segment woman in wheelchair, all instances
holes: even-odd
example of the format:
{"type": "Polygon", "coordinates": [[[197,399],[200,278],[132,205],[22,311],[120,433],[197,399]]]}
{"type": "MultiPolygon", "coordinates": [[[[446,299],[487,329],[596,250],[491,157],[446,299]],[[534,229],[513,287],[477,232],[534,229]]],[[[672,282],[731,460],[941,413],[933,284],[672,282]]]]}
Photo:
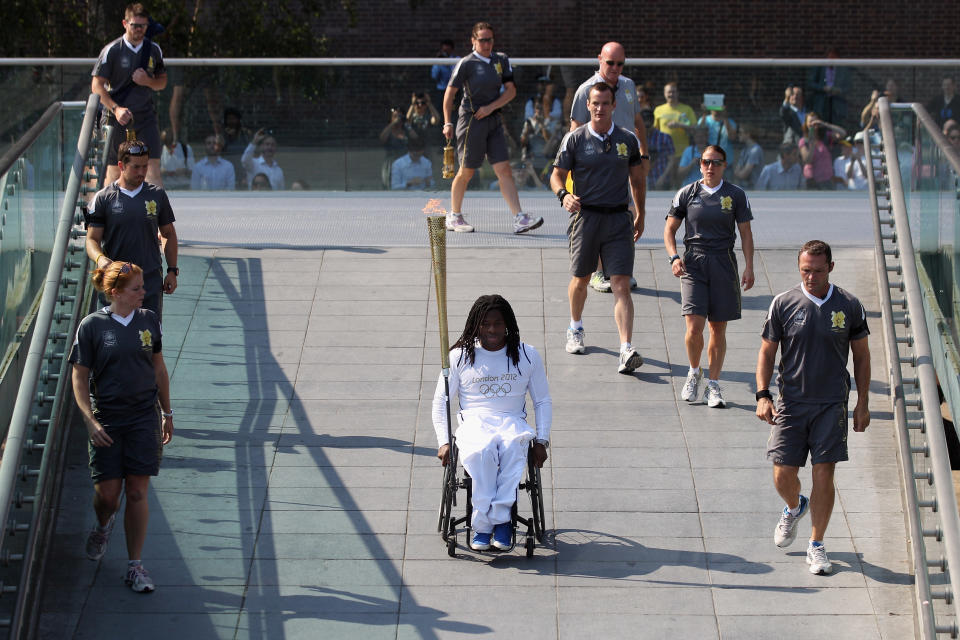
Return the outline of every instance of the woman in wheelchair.
{"type": "Polygon", "coordinates": [[[517,498],[517,489],[526,467],[530,440],[535,442],[532,452],[537,467],[542,467],[547,458],[552,415],[552,404],[543,362],[539,354],[532,346],[521,342],[515,315],[509,303],[500,295],[485,295],[477,299],[470,311],[462,334],[450,350],[449,396],[445,396],[445,382],[442,374],[434,397],[432,414],[439,447],[437,456],[445,467],[450,460],[446,400],[456,395],[459,399],[458,424],[453,445],[457,448],[463,467],[473,480],[471,522],[474,534],[469,547],[480,552],[491,547],[507,551],[512,545],[511,509],[517,498]],[[525,400],[528,390],[534,404],[537,430],[526,422],[525,400]]]}

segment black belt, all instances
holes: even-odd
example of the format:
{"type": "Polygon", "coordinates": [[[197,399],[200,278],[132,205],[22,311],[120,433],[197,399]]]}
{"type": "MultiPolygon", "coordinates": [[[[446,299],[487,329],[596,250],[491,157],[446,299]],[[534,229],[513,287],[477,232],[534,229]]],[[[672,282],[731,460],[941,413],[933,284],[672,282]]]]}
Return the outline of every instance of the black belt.
{"type": "Polygon", "coordinates": [[[623,204],[611,207],[597,206],[584,204],[580,206],[582,210],[587,210],[600,213],[609,214],[614,214],[628,211],[628,204],[623,204]]]}

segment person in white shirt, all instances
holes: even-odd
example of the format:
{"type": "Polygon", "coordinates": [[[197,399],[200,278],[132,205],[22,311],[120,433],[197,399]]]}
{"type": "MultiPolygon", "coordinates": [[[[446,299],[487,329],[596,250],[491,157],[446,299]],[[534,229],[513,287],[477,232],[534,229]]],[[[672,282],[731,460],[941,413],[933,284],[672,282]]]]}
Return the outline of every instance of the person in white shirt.
{"type": "Polygon", "coordinates": [[[472,549],[480,551],[494,547],[500,550],[510,549],[512,541],[511,510],[526,463],[530,440],[534,441],[533,456],[538,468],[546,461],[552,418],[552,403],[543,362],[537,350],[521,341],[515,315],[510,305],[503,297],[493,294],[479,297],[471,308],[462,334],[450,350],[449,396],[445,392],[445,381],[441,373],[432,405],[432,416],[439,447],[437,455],[445,467],[450,460],[446,402],[455,395],[459,398],[458,425],[454,438],[463,466],[472,479],[472,510],[471,521],[474,532],[470,545],[472,549]],[[526,422],[525,398],[528,391],[533,402],[536,420],[536,430],[526,422]]]}
{"type": "Polygon", "coordinates": [[[863,157],[863,132],[857,132],[855,139],[856,148],[847,140],[840,140],[841,155],[834,160],[834,181],[838,190],[865,190],[867,186],[866,168],[863,157]]]}
{"type": "Polygon", "coordinates": [[[432,164],[429,159],[424,156],[424,143],[422,139],[411,139],[408,143],[408,153],[393,161],[391,168],[391,190],[422,190],[433,186],[433,173],[432,164]]]}
{"type": "Polygon", "coordinates": [[[284,174],[282,169],[275,160],[277,146],[276,139],[262,128],[254,134],[253,141],[246,147],[241,158],[241,162],[247,174],[248,188],[252,188],[253,178],[258,174],[265,174],[269,179],[272,190],[285,190],[284,174]],[[259,151],[259,155],[254,155],[259,151]]]}
{"type": "Polygon", "coordinates": [[[232,163],[222,159],[220,155],[224,145],[224,139],[220,134],[208,135],[205,141],[206,157],[194,165],[191,177],[191,190],[233,190],[236,186],[235,170],[232,163]]]}
{"type": "Polygon", "coordinates": [[[191,186],[191,174],[195,164],[195,158],[191,147],[185,143],[175,141],[172,129],[164,129],[161,133],[162,149],[160,162],[162,179],[165,189],[170,190],[185,189],[191,186]]]}

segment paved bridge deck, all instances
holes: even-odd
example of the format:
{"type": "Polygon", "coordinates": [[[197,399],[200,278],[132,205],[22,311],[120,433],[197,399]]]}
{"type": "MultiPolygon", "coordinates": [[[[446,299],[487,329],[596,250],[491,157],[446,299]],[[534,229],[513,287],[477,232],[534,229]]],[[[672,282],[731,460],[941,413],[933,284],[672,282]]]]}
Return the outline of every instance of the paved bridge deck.
{"type": "Polygon", "coordinates": [[[678,281],[670,274],[659,239],[668,194],[651,194],[646,238],[637,249],[635,339],[647,362],[634,376],[618,375],[611,295],[590,292],[586,309],[587,355],[571,356],[563,351],[568,265],[563,240],[565,221],[553,198],[524,196],[529,210],[550,216],[542,231],[527,237],[511,236],[499,198],[469,195],[476,235],[449,237],[448,298],[451,332],[459,330],[472,300],[481,293],[501,292],[516,309],[523,338],[543,353],[555,406],[552,445],[544,475],[548,536],[534,557],[466,553],[451,560],[435,531],[441,474],[429,415],[440,358],[421,196],[318,194],[295,196],[173,194],[181,248],[181,286],[165,303],[164,352],[171,377],[177,429],[151,493],[151,522],[143,561],[159,585],[154,595],[133,594],[122,583],[125,553],[120,523],[103,561],[89,562],[82,549],[93,519],[82,432],[76,429],[48,568],[40,638],[100,638],[130,635],[139,638],[446,638],[450,637],[613,638],[912,638],[912,587],[880,328],[867,204],[862,195],[754,197],[757,286],[744,297],[744,319],[730,325],[723,386],[729,409],[715,410],[678,401],[686,369],[678,281]],[[872,425],[866,434],[851,434],[851,460],[837,469],[838,499],[826,542],[836,573],[828,577],[811,576],[804,561],[805,518],[795,546],[781,551],[771,541],[780,503],[764,456],[767,428],[753,417],[753,378],[761,321],[772,295],[797,283],[795,246],[815,235],[835,244],[835,281],[862,297],[873,322],[872,425]]]}

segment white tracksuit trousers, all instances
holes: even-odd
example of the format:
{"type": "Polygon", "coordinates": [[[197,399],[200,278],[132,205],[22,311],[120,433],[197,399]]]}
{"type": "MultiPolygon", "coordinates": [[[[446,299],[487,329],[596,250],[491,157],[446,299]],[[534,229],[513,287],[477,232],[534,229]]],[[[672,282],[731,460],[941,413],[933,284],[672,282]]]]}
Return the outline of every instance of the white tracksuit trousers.
{"type": "Polygon", "coordinates": [[[520,416],[459,412],[458,417],[460,424],[456,434],[456,442],[464,469],[469,473],[472,479],[472,527],[474,531],[482,533],[492,532],[494,525],[511,521],[511,508],[517,498],[517,491],[527,460],[529,442],[535,438],[535,430],[520,416]]]}

